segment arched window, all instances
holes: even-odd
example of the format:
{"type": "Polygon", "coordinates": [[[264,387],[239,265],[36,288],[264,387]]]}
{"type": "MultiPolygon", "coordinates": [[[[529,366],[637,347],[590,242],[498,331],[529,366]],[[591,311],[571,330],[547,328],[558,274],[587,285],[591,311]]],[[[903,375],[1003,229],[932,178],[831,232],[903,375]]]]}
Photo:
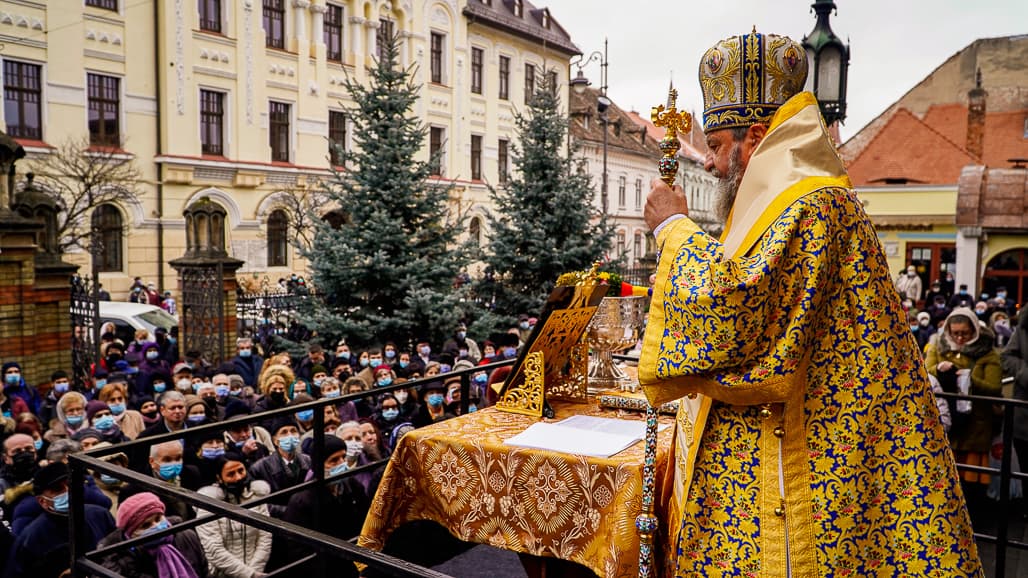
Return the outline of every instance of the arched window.
{"type": "Polygon", "coordinates": [[[94,254],[99,272],[114,272],[121,271],[123,267],[123,218],[118,208],[111,204],[102,204],[95,209],[92,217],[98,243],[95,249],[94,254]]]}
{"type": "Polygon", "coordinates": [[[1007,294],[1006,299],[1009,305],[1011,300],[1018,304],[1024,304],[1028,297],[1028,249],[1021,248],[1004,251],[988,261],[981,281],[980,292],[995,296],[998,289],[1003,288],[1007,294]]]}
{"type": "Polygon", "coordinates": [[[282,267],[287,266],[288,242],[288,219],[284,210],[279,209],[274,211],[268,216],[267,229],[267,266],[272,267],[282,267]]]}
{"type": "Polygon", "coordinates": [[[482,221],[481,217],[476,216],[471,219],[468,227],[469,241],[472,247],[479,248],[481,245],[481,229],[482,221]]]}

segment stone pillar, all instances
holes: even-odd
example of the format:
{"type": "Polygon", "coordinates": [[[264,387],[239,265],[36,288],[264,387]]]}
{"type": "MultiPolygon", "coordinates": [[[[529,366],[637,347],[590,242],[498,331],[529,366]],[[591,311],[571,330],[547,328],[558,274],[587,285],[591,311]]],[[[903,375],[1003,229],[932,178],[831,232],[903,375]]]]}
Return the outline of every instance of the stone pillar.
{"type": "Polygon", "coordinates": [[[351,64],[359,66],[364,62],[363,37],[363,25],[366,21],[363,17],[353,16],[348,19],[351,26],[351,30],[349,36],[351,43],[351,48],[350,52],[353,57],[347,61],[351,64]]]}
{"type": "Polygon", "coordinates": [[[0,360],[20,362],[26,383],[33,386],[48,382],[50,374],[57,369],[71,370],[70,275],[78,269],[41,250],[37,240],[47,238],[45,221],[27,218],[13,211],[15,163],[25,155],[23,148],[7,135],[0,132],[0,174],[8,178],[0,178],[0,360]]]}
{"type": "Polygon", "coordinates": [[[310,55],[320,58],[323,50],[320,47],[324,46],[324,16],[327,10],[326,6],[322,4],[311,4],[310,9],[313,16],[313,20],[310,45],[310,55]]]}
{"type": "Polygon", "coordinates": [[[293,46],[292,50],[298,54],[301,59],[305,56],[309,46],[306,33],[307,27],[307,9],[310,5],[309,0],[293,0],[294,14],[294,37],[292,41],[293,46]]]}
{"type": "Polygon", "coordinates": [[[187,249],[183,256],[168,263],[178,272],[180,286],[179,291],[180,351],[184,354],[188,351],[197,350],[210,362],[217,364],[229,358],[234,350],[237,331],[236,314],[236,272],[245,263],[241,260],[229,257],[225,249],[225,209],[205,196],[185,210],[187,249]]]}
{"type": "Polygon", "coordinates": [[[378,54],[377,41],[377,36],[381,23],[376,20],[368,20],[363,23],[367,31],[366,34],[367,40],[366,44],[367,48],[367,53],[365,56],[365,64],[368,66],[373,66],[378,54]]]}

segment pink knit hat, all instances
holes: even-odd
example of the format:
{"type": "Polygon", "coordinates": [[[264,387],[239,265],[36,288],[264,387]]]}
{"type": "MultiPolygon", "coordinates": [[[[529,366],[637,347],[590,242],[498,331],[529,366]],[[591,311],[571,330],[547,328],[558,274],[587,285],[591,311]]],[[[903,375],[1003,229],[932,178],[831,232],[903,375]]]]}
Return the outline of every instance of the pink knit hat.
{"type": "Polygon", "coordinates": [[[144,521],[156,513],[165,514],[165,506],[155,494],[148,492],[132,495],[118,506],[116,525],[129,538],[137,531],[144,521]]]}

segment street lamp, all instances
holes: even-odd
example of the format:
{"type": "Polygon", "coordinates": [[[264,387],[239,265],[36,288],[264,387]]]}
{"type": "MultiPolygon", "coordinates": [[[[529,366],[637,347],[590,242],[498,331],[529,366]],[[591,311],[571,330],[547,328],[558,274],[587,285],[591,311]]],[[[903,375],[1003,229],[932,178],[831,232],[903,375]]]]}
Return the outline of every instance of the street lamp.
{"type": "Polygon", "coordinates": [[[811,33],[804,37],[802,43],[807,52],[808,66],[808,74],[805,90],[812,91],[818,99],[823,117],[829,126],[836,122],[844,122],[846,115],[846,99],[847,73],[850,56],[850,49],[832,30],[829,20],[832,10],[838,12],[834,0],[815,0],[811,7],[817,16],[816,24],[811,33]]]}
{"type": "Polygon", "coordinates": [[[577,75],[569,83],[571,87],[577,94],[581,95],[591,83],[583,74],[584,67],[595,60],[599,60],[601,67],[601,80],[600,95],[597,99],[598,118],[603,124],[604,133],[603,144],[603,162],[601,192],[601,207],[603,215],[607,215],[609,206],[608,191],[608,171],[607,167],[608,149],[608,118],[606,113],[612,103],[607,96],[607,71],[609,62],[607,56],[608,41],[605,37],[603,53],[598,50],[593,52],[587,57],[581,57],[576,61],[569,63],[577,67],[577,75]]]}

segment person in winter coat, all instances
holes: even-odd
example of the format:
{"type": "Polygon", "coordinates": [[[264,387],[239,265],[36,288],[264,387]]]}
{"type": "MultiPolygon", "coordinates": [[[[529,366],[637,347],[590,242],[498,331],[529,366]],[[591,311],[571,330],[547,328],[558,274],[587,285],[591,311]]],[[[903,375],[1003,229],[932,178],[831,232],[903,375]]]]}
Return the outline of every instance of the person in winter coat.
{"type": "Polygon", "coordinates": [[[165,376],[171,374],[171,367],[167,361],[161,357],[160,347],[155,341],[146,341],[142,343],[140,354],[143,358],[139,365],[139,371],[135,379],[135,387],[133,392],[133,396],[147,395],[152,393],[150,387],[155,375],[160,375],[165,376]]]}
{"type": "Polygon", "coordinates": [[[22,376],[23,374],[21,366],[16,362],[7,362],[2,365],[4,394],[9,398],[21,398],[25,403],[31,413],[38,415],[42,401],[41,395],[35,389],[27,384],[22,376]]]}
{"type": "Polygon", "coordinates": [[[258,385],[258,379],[264,364],[263,358],[257,354],[251,338],[247,337],[242,337],[237,339],[237,355],[230,360],[237,374],[241,376],[246,386],[255,387],[258,385]]]}
{"type": "MultiPolygon", "coordinates": [[[[1016,319],[1010,339],[1001,355],[1004,372],[1014,378],[1013,391],[1013,399],[1028,401],[1028,307],[1022,307],[1016,319]]],[[[1028,408],[1015,408],[1013,438],[1014,448],[1023,470],[1028,467],[1028,408]]]]}
{"type": "MultiPolygon", "coordinates": [[[[272,534],[224,517],[196,528],[209,563],[210,577],[215,578],[261,578],[264,574],[264,568],[271,554],[272,534]]],[[[238,505],[268,495],[272,489],[266,482],[259,480],[250,480],[241,456],[231,452],[220,459],[215,483],[197,491],[204,496],[238,505]]],[[[269,515],[267,505],[261,504],[249,509],[260,515],[269,515]]]]}
{"type": "MultiPolygon", "coordinates": [[[[186,529],[134,548],[124,549],[104,557],[101,563],[105,567],[121,575],[136,578],[206,578],[208,574],[208,563],[196,532],[191,529],[186,529]]],[[[148,491],[134,495],[119,505],[116,529],[100,541],[99,548],[115,545],[128,539],[169,528],[181,522],[177,517],[165,517],[165,506],[157,496],[148,491]]]]}
{"type": "Polygon", "coordinates": [[[146,428],[143,417],[138,411],[128,408],[128,400],[126,383],[115,382],[108,385],[99,392],[98,399],[107,404],[120,430],[128,439],[133,440],[146,428]]]}
{"type": "Polygon", "coordinates": [[[50,424],[50,428],[43,437],[50,443],[63,438],[70,438],[80,430],[88,428],[89,424],[86,418],[86,411],[87,399],[82,393],[71,391],[64,394],[58,401],[56,408],[56,419],[50,424]]]}
{"type": "MultiPolygon", "coordinates": [[[[974,312],[968,308],[956,308],[946,319],[939,338],[926,348],[926,367],[929,373],[937,378],[943,390],[949,392],[958,392],[960,381],[969,379],[968,395],[1001,397],[1002,366],[999,353],[994,349],[995,339],[991,331],[980,325],[974,312]]],[[[994,416],[991,404],[961,400],[950,400],[950,412],[953,423],[949,433],[950,443],[957,462],[987,467],[994,434],[994,416]]],[[[970,509],[975,509],[973,503],[984,497],[989,481],[988,475],[965,471],[961,473],[970,509]]]]}

